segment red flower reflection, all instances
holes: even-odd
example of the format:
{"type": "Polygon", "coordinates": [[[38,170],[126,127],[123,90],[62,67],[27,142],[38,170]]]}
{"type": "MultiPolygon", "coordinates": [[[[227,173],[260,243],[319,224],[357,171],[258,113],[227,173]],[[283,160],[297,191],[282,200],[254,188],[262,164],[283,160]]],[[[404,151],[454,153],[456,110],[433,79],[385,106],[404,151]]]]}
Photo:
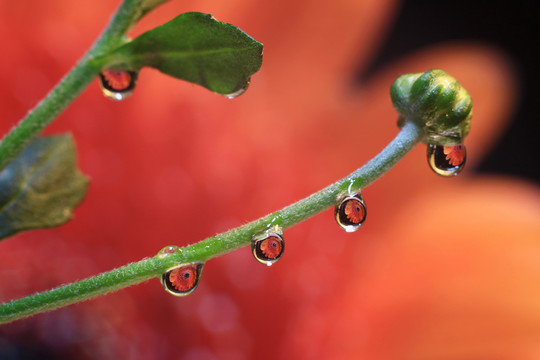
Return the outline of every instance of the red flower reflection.
{"type": "MultiPolygon", "coordinates": [[[[351,88],[349,80],[359,64],[364,66],[377,50],[396,13],[396,1],[227,1],[202,0],[195,3],[169,2],[141,22],[133,35],[165,22],[176,14],[194,10],[211,13],[220,20],[235,24],[265,44],[263,69],[253,77],[249,91],[232,101],[200,88],[143,68],[132,97],[116,104],[103,98],[96,82],[47,130],[47,134],[72,131],[77,142],[81,168],[93,178],[88,195],[71,222],[61,228],[24,233],[0,243],[0,299],[7,300],[95,274],[153,254],[166,245],[187,245],[276,210],[347,175],[375,155],[399,131],[388,93],[390,84],[399,74],[441,68],[456,78],[473,95],[475,115],[467,142],[469,167],[454,179],[441,179],[428,170],[422,145],[383,178],[362,192],[369,200],[370,219],[355,234],[346,234],[333,222],[331,210],[286,231],[288,255],[271,267],[260,266],[245,248],[208,262],[197,290],[187,298],[176,298],[164,292],[158,280],[3,327],[2,333],[14,347],[22,338],[55,354],[78,359],[335,359],[534,359],[540,351],[540,267],[539,188],[511,179],[475,176],[471,170],[503,130],[514,103],[514,77],[509,63],[494,49],[471,43],[447,43],[421,50],[382,69],[360,88],[351,88]]],[[[98,0],[82,12],[80,2],[57,0],[42,2],[22,0],[0,3],[0,33],[4,34],[0,76],[1,130],[3,134],[38,101],[79,58],[110,17],[116,4],[98,0]]]]}

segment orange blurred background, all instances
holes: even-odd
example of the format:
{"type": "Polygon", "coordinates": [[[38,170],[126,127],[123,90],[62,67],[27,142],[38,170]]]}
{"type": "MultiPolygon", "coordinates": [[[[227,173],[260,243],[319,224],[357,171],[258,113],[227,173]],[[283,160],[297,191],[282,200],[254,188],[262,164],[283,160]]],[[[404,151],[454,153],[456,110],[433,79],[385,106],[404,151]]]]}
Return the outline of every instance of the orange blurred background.
{"type": "MultiPolygon", "coordinates": [[[[476,170],[510,125],[522,98],[520,64],[500,47],[464,38],[432,43],[377,62],[398,27],[405,6],[394,0],[265,2],[200,0],[169,2],[142,20],[130,34],[137,35],[189,10],[212,13],[217,19],[234,24],[265,44],[263,66],[246,93],[233,101],[147,68],[141,71],[134,95],[118,104],[103,97],[96,80],[44,133],[72,133],[77,143],[80,167],[92,179],[88,194],[69,223],[59,228],[22,233],[0,243],[0,301],[5,301],[87,277],[153,255],[165,245],[186,245],[248,222],[306,196],[355,170],[381,150],[397,134],[396,117],[387,90],[397,75],[440,67],[458,79],[474,98],[474,116],[471,134],[466,141],[468,152],[467,167],[457,178],[439,178],[427,166],[424,144],[419,146],[385,176],[363,192],[369,212],[365,225],[356,233],[346,234],[336,224],[331,209],[285,232],[286,254],[270,269],[254,260],[247,247],[207,263],[198,289],[187,298],[174,298],[165,292],[157,279],[85,303],[0,326],[0,359],[540,359],[540,189],[534,180],[498,174],[490,161],[490,175],[476,170]]],[[[0,69],[0,134],[4,134],[46,94],[84,53],[108,21],[119,2],[1,0],[0,5],[0,34],[3,50],[0,69]]],[[[425,8],[426,16],[444,16],[425,8]]],[[[427,35],[438,29],[424,28],[427,35]]]]}

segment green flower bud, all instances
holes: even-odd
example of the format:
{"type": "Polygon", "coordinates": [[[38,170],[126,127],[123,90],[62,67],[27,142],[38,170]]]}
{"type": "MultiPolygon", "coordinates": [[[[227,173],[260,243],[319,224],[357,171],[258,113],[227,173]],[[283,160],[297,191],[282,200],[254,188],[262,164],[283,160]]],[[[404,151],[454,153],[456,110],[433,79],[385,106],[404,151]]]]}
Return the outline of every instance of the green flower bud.
{"type": "Polygon", "coordinates": [[[400,116],[397,125],[401,127],[407,121],[413,121],[424,130],[423,142],[430,144],[443,145],[453,145],[462,144],[465,136],[469,133],[472,114],[472,100],[467,91],[452,77],[442,70],[438,69],[433,69],[423,73],[406,74],[397,78],[391,88],[391,99],[400,116]]]}

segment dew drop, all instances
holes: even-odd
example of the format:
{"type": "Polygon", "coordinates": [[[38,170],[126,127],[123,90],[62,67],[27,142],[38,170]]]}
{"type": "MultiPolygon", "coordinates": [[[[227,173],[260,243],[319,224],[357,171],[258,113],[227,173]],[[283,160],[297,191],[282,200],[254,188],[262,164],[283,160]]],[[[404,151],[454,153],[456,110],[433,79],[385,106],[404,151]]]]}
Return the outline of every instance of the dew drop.
{"type": "Polygon", "coordinates": [[[248,89],[250,82],[249,80],[248,80],[245,85],[238,90],[232,93],[224,95],[225,97],[229,99],[233,99],[241,95],[248,89]]]}
{"type": "Polygon", "coordinates": [[[464,167],[466,160],[466,149],[464,144],[452,145],[449,146],[429,144],[427,148],[427,154],[428,162],[432,170],[439,175],[446,177],[456,176],[464,167]]]}
{"type": "Polygon", "coordinates": [[[162,275],[161,280],[163,286],[166,291],[175,296],[186,296],[192,293],[196,288],[200,279],[200,277],[204,263],[194,263],[190,264],[184,264],[170,269],[162,275]]]}
{"type": "Polygon", "coordinates": [[[343,228],[347,232],[354,232],[360,228],[365,220],[367,215],[367,209],[365,203],[361,194],[356,193],[354,194],[350,194],[340,199],[335,207],[335,218],[339,226],[343,228]]]}
{"type": "Polygon", "coordinates": [[[174,254],[177,253],[181,253],[182,251],[182,249],[177,246],[174,246],[170,245],[172,246],[167,246],[163,248],[158,252],[156,256],[161,259],[174,254]]]}
{"type": "Polygon", "coordinates": [[[279,260],[283,254],[284,250],[284,241],[282,232],[280,226],[276,226],[262,234],[252,236],[251,246],[252,252],[256,260],[268,266],[271,266],[279,260]]]}
{"type": "Polygon", "coordinates": [[[103,93],[107,98],[118,101],[125,99],[131,95],[135,87],[138,73],[134,71],[107,69],[109,70],[104,70],[99,74],[101,87],[103,93]]]}

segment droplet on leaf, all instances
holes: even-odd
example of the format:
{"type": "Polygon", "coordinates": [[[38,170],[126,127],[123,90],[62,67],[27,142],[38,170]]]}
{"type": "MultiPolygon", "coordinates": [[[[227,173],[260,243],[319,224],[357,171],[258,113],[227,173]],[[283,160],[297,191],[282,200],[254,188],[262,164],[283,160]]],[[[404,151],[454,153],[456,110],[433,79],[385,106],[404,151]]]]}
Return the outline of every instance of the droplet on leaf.
{"type": "Polygon", "coordinates": [[[439,145],[429,144],[427,148],[427,154],[428,162],[432,170],[439,175],[448,177],[457,175],[464,167],[466,160],[466,149],[464,144],[445,146],[447,145],[439,145]]]}
{"type": "Polygon", "coordinates": [[[160,250],[157,255],[158,258],[164,258],[173,254],[182,252],[182,248],[181,250],[178,246],[176,246],[170,245],[172,246],[167,246],[160,250]]]}
{"type": "Polygon", "coordinates": [[[161,281],[166,291],[175,296],[186,296],[192,293],[196,288],[200,279],[203,266],[203,263],[192,263],[194,264],[181,265],[171,269],[164,273],[161,278],[161,281]]]}
{"type": "Polygon", "coordinates": [[[340,199],[336,205],[334,211],[336,220],[339,226],[343,228],[347,232],[353,232],[359,229],[365,220],[367,215],[367,209],[365,203],[361,194],[354,193],[356,194],[350,194],[340,199]]]}
{"type": "Polygon", "coordinates": [[[241,95],[248,89],[250,82],[248,81],[245,85],[238,90],[232,93],[224,95],[226,97],[229,99],[233,99],[241,95]]]}
{"type": "Polygon", "coordinates": [[[107,98],[118,101],[125,99],[131,95],[135,87],[138,73],[133,71],[120,70],[108,69],[109,70],[104,70],[99,74],[101,87],[103,93],[107,98]]]}
{"type": "Polygon", "coordinates": [[[252,252],[256,260],[268,266],[271,266],[279,260],[283,254],[284,250],[284,241],[282,232],[279,226],[276,226],[262,234],[254,235],[252,238],[251,246],[252,252]]]}

